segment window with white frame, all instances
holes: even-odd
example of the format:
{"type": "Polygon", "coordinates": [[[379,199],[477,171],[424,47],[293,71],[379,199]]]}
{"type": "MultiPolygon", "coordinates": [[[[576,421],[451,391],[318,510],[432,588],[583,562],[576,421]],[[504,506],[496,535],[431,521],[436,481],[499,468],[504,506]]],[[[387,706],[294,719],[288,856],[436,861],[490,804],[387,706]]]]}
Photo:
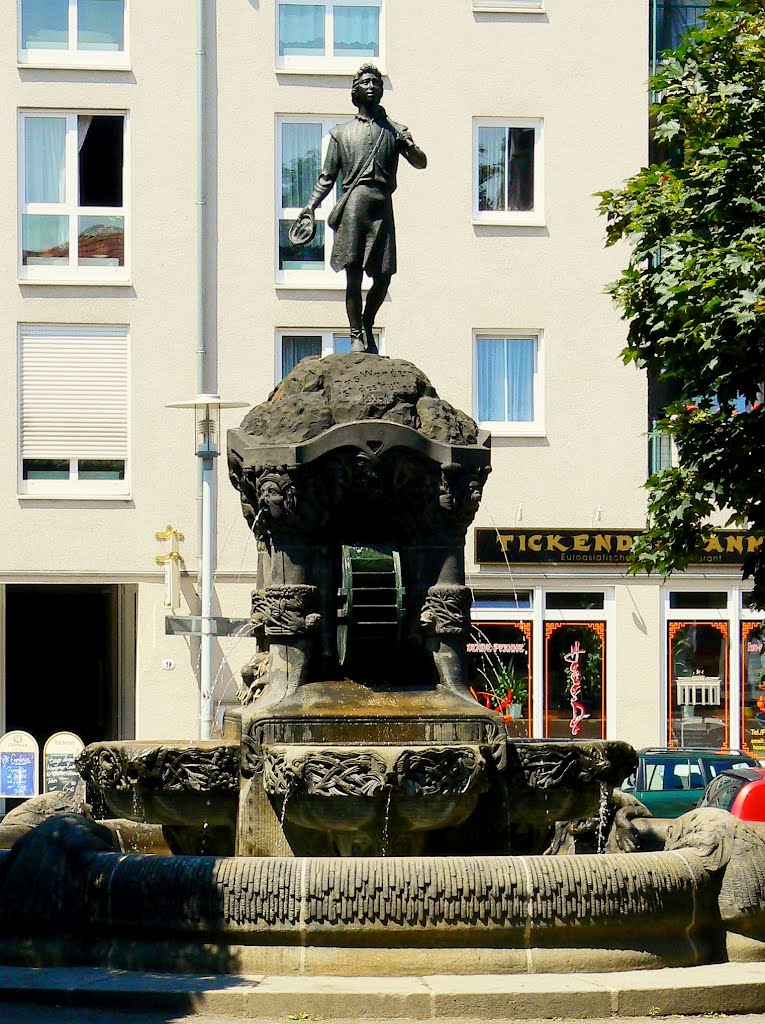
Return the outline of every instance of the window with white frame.
{"type": "Polygon", "coordinates": [[[19,493],[44,496],[126,496],[128,492],[127,471],[128,450],[129,366],[128,331],[125,326],[61,325],[22,325],[19,330],[19,394],[20,424],[19,493]]]}
{"type": "Polygon", "coordinates": [[[332,192],[316,211],[316,234],[311,242],[295,246],[289,239],[290,228],[309,198],[321,170],[329,143],[329,131],[344,119],[337,117],[284,116],[278,119],[277,130],[277,283],[293,285],[344,287],[344,283],[330,268],[331,248],[331,232],[326,225],[326,218],[334,205],[341,185],[338,181],[332,192]]]}
{"type": "MultiPolygon", "coordinates": [[[[322,357],[333,354],[345,354],[351,352],[351,339],[348,331],[316,330],[300,330],[292,329],[280,331],[277,337],[277,348],[276,379],[281,381],[303,359],[311,356],[322,357]]],[[[380,332],[374,331],[378,349],[382,349],[380,332]]]]}
{"type": "Polygon", "coordinates": [[[539,14],[544,11],[544,0],[473,0],[473,11],[480,12],[495,13],[495,12],[539,14]]]}
{"type": "Polygon", "coordinates": [[[126,115],[121,114],[36,112],[22,113],[20,121],[20,276],[22,280],[108,282],[127,278],[126,258],[126,166],[125,153],[126,115]]]}
{"type": "Polygon", "coordinates": [[[127,24],[127,0],[19,0],[19,63],[35,66],[58,67],[126,68],[130,65],[126,50],[127,24]]]}
{"type": "Polygon", "coordinates": [[[309,72],[355,72],[360,61],[369,60],[381,61],[381,40],[382,0],[327,0],[323,3],[316,3],[311,0],[281,0],[277,4],[277,68],[284,71],[309,72]]]}
{"type": "Polygon", "coordinates": [[[501,433],[534,436],[542,435],[544,429],[541,372],[541,339],[539,333],[512,334],[505,332],[478,333],[475,338],[475,413],[478,421],[501,433]]]}
{"type": "Polygon", "coordinates": [[[541,119],[518,118],[512,120],[489,118],[474,120],[474,172],[473,219],[478,223],[540,226],[544,224],[543,181],[543,156],[542,152],[543,124],[541,119]]]}

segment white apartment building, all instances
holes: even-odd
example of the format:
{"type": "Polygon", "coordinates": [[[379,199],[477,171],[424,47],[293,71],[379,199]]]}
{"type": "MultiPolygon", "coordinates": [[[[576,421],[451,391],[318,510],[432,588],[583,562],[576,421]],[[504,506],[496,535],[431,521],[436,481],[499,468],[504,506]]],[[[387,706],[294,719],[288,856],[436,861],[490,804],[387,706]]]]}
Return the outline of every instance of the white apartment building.
{"type": "MultiPolygon", "coordinates": [[[[644,376],[619,362],[626,329],[603,289],[625,262],[625,250],[606,250],[594,192],[620,183],[648,159],[647,83],[653,17],[695,17],[691,4],[620,0],[445,0],[436,9],[417,0],[240,0],[158,3],[141,0],[8,0],[0,6],[0,130],[7,156],[0,169],[0,273],[6,426],[0,446],[0,497],[6,540],[0,560],[0,728],[27,729],[40,740],[63,728],[89,741],[100,737],[191,738],[199,731],[198,636],[166,633],[166,618],[199,615],[197,474],[192,416],[166,406],[206,390],[256,405],[300,357],[342,351],[348,343],[343,276],[331,272],[327,199],[314,243],[297,249],[286,239],[289,226],[311,190],[333,125],[352,116],[349,85],[359,63],[371,59],[384,72],[388,115],[407,126],[430,160],[422,173],[402,165],[396,199],[399,269],[378,319],[381,351],[420,365],[442,396],[470,413],[493,432],[493,471],[468,549],[469,580],[476,597],[471,655],[476,693],[515,690],[510,728],[519,735],[625,738],[638,746],[671,742],[758,746],[760,619],[747,609],[736,558],[750,539],[728,535],[698,568],[671,582],[626,575],[625,553],[644,520],[649,397],[644,376]],[[154,535],[174,527],[180,563],[156,564],[171,542],[154,535]],[[203,59],[197,37],[198,10],[205,14],[203,59]]],[[[246,619],[258,558],[221,458],[218,462],[215,616],[246,619]]],[[[215,641],[215,707],[234,702],[238,670],[254,652],[252,638],[222,635],[215,641]]]]}

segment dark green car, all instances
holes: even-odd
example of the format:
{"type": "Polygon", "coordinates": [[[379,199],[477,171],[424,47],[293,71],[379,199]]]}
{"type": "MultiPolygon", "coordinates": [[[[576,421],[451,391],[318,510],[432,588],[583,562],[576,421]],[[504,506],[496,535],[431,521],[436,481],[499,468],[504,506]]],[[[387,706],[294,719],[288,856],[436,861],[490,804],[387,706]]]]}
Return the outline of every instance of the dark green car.
{"type": "Polygon", "coordinates": [[[635,773],[620,787],[645,804],[655,817],[676,818],[696,806],[706,787],[720,772],[733,768],[749,766],[759,767],[759,761],[742,751],[692,748],[647,748],[638,752],[639,762],[635,773]]]}

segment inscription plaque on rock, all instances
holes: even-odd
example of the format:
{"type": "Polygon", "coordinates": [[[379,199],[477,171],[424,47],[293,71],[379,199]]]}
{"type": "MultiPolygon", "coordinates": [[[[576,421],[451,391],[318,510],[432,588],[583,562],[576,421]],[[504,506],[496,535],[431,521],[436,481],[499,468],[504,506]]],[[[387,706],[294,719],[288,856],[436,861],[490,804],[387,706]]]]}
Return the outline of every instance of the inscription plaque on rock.
{"type": "Polygon", "coordinates": [[[15,730],[5,734],[0,740],[0,798],[26,799],[39,795],[39,746],[32,735],[22,730],[15,730]]]}

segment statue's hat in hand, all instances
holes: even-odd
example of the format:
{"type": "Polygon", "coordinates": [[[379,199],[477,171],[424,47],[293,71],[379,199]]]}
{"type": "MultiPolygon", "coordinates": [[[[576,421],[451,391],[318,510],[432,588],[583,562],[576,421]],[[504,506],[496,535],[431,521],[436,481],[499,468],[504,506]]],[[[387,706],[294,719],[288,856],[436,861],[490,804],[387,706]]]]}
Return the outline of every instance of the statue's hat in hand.
{"type": "Polygon", "coordinates": [[[316,227],[315,218],[312,211],[307,210],[303,210],[291,226],[288,235],[290,242],[294,245],[302,245],[311,242],[315,236],[316,232],[316,227]]]}

